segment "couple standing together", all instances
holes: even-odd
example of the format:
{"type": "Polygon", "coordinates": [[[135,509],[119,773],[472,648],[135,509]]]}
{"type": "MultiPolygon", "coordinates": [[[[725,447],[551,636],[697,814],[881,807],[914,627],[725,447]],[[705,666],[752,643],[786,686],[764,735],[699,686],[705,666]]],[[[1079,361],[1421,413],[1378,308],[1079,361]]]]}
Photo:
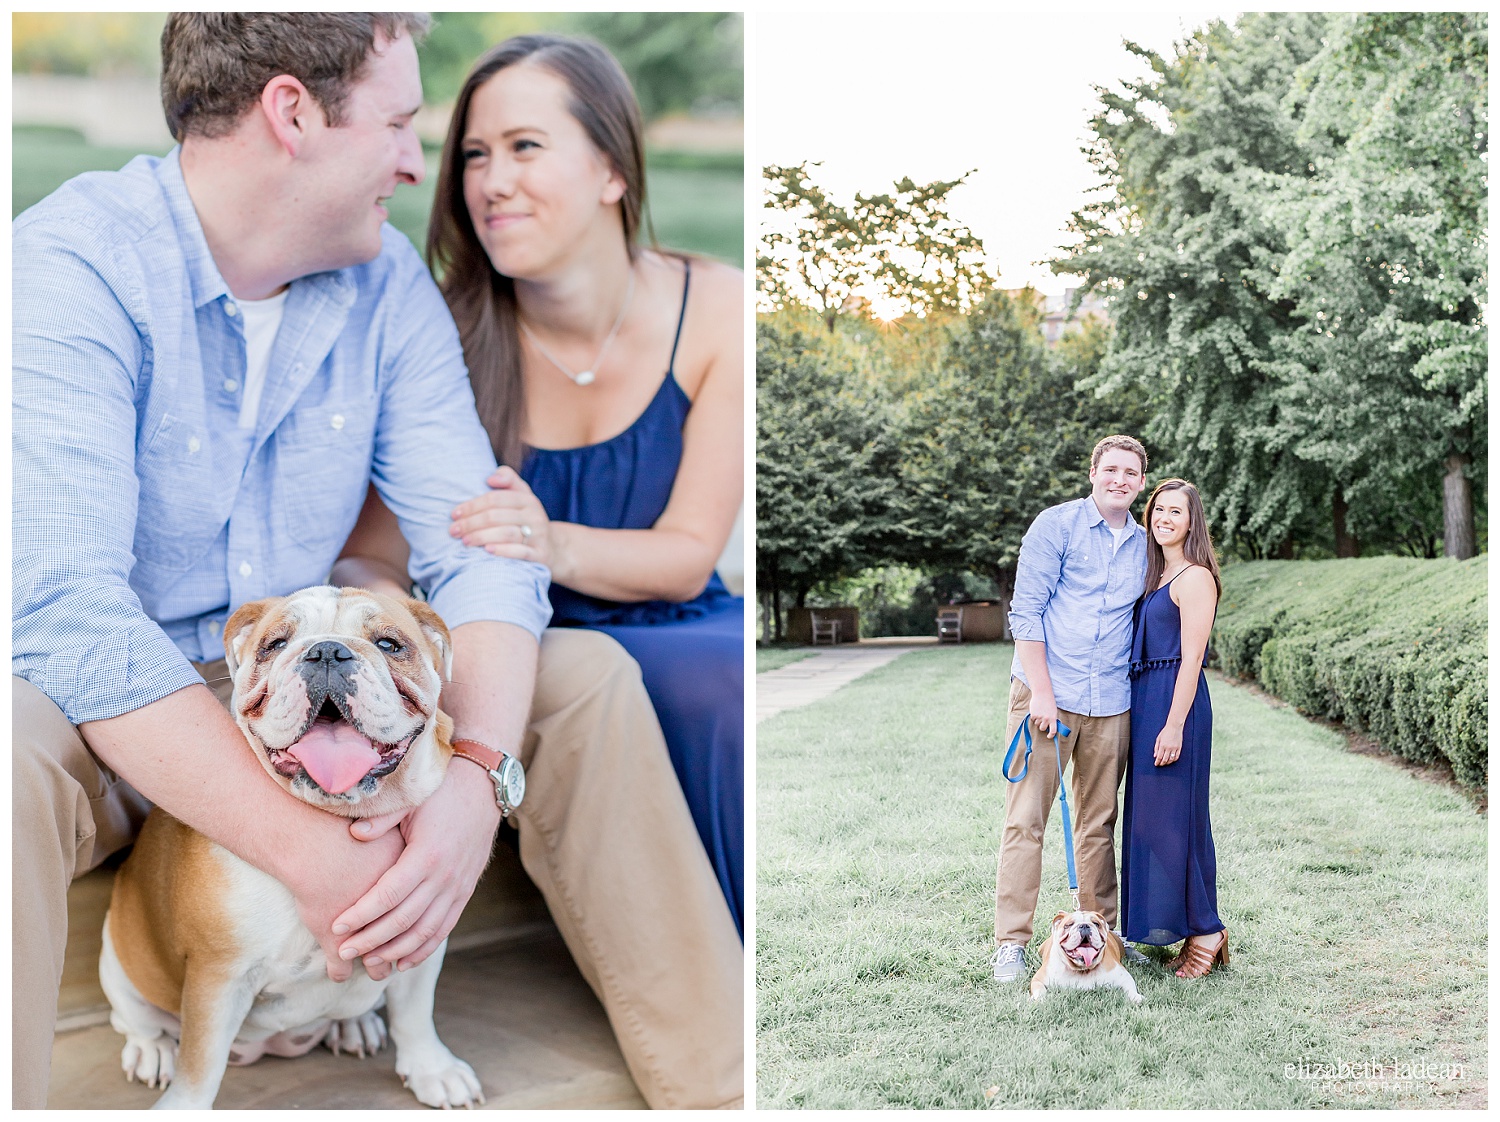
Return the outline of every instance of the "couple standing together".
{"type": "MultiPolygon", "coordinates": [[[[1027,530],[1020,552],[1010,620],[1016,648],[1011,674],[1007,743],[1027,719],[1044,738],[1051,738],[1060,721],[1069,730],[1058,743],[1063,767],[1072,759],[1080,903],[1120,929],[1132,961],[1146,961],[1127,944],[1184,945],[1168,966],[1181,978],[1203,977],[1217,962],[1228,962],[1227,932],[1217,913],[1215,858],[1207,807],[1212,714],[1203,666],[1220,590],[1218,567],[1198,491],[1183,479],[1160,482],[1147,503],[1143,528],[1129,513],[1144,486],[1148,455],[1132,436],[1104,437],[1092,450],[1089,496],[1044,510],[1027,530]],[[1119,783],[1127,774],[1120,878],[1116,880],[1114,839],[1119,783]]],[[[1009,787],[997,875],[993,975],[1002,983],[1021,980],[1040,888],[1043,834],[1059,780],[1055,766],[1040,766],[1009,787]]]]}
{"type": "Polygon", "coordinates": [[[252,757],[228,713],[223,625],[233,607],[327,581],[405,595],[417,584],[452,631],[452,671],[442,699],[455,731],[523,761],[528,795],[515,815],[521,859],[609,1018],[633,1078],[652,1107],[725,1107],[742,1101],[743,607],[713,572],[742,500],[743,276],[727,266],[639,247],[645,184],[640,108],[620,65],[595,42],[523,35],[484,54],[463,85],[443,151],[427,249],[432,270],[386,221],[388,197],[426,174],[413,119],[423,103],[416,45],[430,22],[418,13],[174,13],[163,31],[163,106],[178,148],[68,182],[13,223],[13,1105],[44,1106],[72,880],[131,842],[152,803],[284,883],[339,981],[359,965],[377,979],[438,952],[487,863],[501,814],[488,773],[455,760],[438,790],[403,822],[338,820],[283,795],[252,757]]]}

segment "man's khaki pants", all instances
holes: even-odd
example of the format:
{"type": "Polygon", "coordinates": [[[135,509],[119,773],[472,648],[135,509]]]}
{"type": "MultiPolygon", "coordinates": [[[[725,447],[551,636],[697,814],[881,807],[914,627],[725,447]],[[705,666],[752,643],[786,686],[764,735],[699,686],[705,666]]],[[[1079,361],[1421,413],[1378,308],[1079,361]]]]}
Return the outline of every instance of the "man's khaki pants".
{"type": "MultiPolygon", "coordinates": [[[[1063,769],[1072,761],[1072,806],[1075,819],[1075,854],[1082,908],[1101,912],[1113,929],[1118,918],[1118,890],[1113,839],[1119,787],[1129,753],[1129,713],[1094,718],[1059,710],[1059,717],[1071,732],[1060,744],[1063,769]]],[[[1026,777],[1016,784],[1006,783],[1005,823],[998,859],[995,919],[996,942],[1026,945],[1031,938],[1041,879],[1043,837],[1050,811],[1058,796],[1057,754],[1050,739],[1043,739],[1033,726],[1034,750],[1026,777]]],[[[1031,692],[1024,683],[1012,678],[1004,746],[1008,745],[1030,708],[1031,692]]]]}
{"type": "MultiPolygon", "coordinates": [[[[527,772],[527,798],[518,810],[521,862],[542,893],[577,964],[606,1010],[630,1072],[651,1107],[735,1107],[743,1104],[743,949],[680,790],[637,665],[614,640],[592,631],[553,629],[543,639],[530,724],[520,753],[527,772]]],[[[68,884],[133,839],[150,805],[102,765],[52,701],[24,680],[13,677],[13,1106],[44,1107],[67,930],[68,884]]],[[[209,680],[227,673],[222,660],[199,668],[209,680]]],[[[228,682],[216,690],[227,704],[228,682]]]]}

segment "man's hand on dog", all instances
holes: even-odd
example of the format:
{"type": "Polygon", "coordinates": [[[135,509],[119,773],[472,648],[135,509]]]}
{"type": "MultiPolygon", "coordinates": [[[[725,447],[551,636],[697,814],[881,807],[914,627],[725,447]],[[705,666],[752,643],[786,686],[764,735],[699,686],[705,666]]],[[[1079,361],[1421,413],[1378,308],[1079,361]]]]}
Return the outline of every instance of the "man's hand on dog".
{"type": "MultiPolygon", "coordinates": [[[[351,884],[373,884],[394,867],[404,848],[400,834],[389,833],[370,845],[348,845],[339,855],[320,848],[306,849],[301,859],[292,859],[289,868],[276,873],[293,893],[301,921],[317,938],[326,956],[328,977],[334,981],[347,981],[353,974],[353,963],[340,958],[339,952],[345,937],[332,935],[332,927],[345,907],[351,884]]],[[[367,966],[372,977],[383,977],[389,968],[379,974],[367,966]]]]}
{"type": "Polygon", "coordinates": [[[452,930],[488,862],[500,818],[491,779],[479,768],[460,762],[450,767],[443,783],[429,799],[408,815],[392,814],[351,824],[351,835],[372,844],[394,838],[391,828],[398,825],[407,845],[397,862],[352,906],[332,920],[339,955],[348,960],[362,956],[367,973],[378,980],[388,975],[393,964],[404,970],[421,963],[437,949],[452,930]]]}

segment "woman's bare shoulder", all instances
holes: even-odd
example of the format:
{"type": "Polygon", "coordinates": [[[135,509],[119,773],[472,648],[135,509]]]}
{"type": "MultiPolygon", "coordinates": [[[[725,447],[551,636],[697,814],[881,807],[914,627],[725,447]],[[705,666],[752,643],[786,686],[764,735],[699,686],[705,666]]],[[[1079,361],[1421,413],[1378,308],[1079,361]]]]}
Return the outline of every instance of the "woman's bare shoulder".
{"type": "Polygon", "coordinates": [[[1182,590],[1195,598],[1206,598],[1218,600],[1218,586],[1210,570],[1202,565],[1195,564],[1184,570],[1174,584],[1182,585],[1182,590]]]}
{"type": "Polygon", "coordinates": [[[745,275],[741,269],[711,258],[693,258],[691,262],[692,272],[692,283],[695,290],[700,288],[709,299],[733,301],[742,305],[745,298],[745,275]]]}
{"type": "Polygon", "coordinates": [[[669,252],[645,250],[640,259],[660,278],[660,282],[665,288],[679,292],[685,270],[691,269],[689,305],[707,304],[714,306],[716,311],[722,311],[725,304],[736,304],[742,308],[745,297],[744,273],[740,269],[711,258],[688,255],[683,257],[669,252]]]}
{"type": "Polygon", "coordinates": [[[733,329],[743,324],[747,297],[743,272],[736,267],[710,259],[694,259],[692,263],[692,276],[690,302],[697,304],[696,312],[699,323],[712,325],[713,334],[726,346],[738,353],[743,333],[733,329]]]}

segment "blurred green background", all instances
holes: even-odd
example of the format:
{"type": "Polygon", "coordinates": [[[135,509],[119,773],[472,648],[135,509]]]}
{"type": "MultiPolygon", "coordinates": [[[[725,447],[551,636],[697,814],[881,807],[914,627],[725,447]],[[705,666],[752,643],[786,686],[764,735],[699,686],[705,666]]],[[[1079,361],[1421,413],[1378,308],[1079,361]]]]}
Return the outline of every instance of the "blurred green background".
{"type": "MultiPolygon", "coordinates": [[[[738,13],[589,13],[434,13],[434,29],[420,50],[428,114],[424,138],[429,174],[420,186],[400,188],[391,203],[391,221],[420,247],[424,243],[442,127],[469,66],[488,47],[512,35],[544,30],[598,38],[619,58],[636,89],[647,124],[648,213],[660,244],[743,265],[743,19],[738,13]]],[[[17,13],[13,14],[13,218],[80,171],[116,169],[139,153],[164,154],[171,145],[158,105],[153,108],[150,95],[158,79],[162,13],[17,13]]]]}

